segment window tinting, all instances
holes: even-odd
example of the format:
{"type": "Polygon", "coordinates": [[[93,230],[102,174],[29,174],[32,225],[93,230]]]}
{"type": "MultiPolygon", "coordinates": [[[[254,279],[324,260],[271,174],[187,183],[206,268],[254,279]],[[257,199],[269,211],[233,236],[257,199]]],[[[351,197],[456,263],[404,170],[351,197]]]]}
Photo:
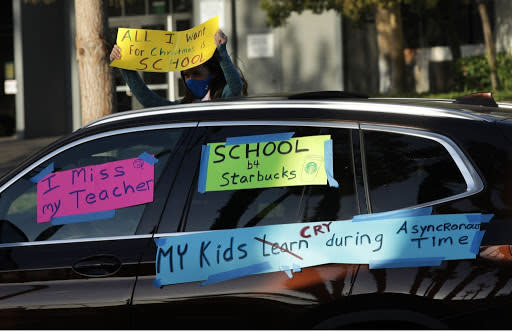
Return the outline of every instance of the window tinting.
{"type": "Polygon", "coordinates": [[[295,132],[294,137],[330,134],[333,140],[334,166],[334,176],[341,186],[337,189],[327,185],[313,186],[296,186],[208,192],[202,194],[198,192],[197,183],[199,164],[199,155],[196,160],[196,164],[192,167],[188,166],[187,171],[182,173],[195,178],[189,182],[192,188],[174,188],[172,193],[182,195],[190,190],[191,194],[184,215],[179,211],[166,211],[159,229],[159,233],[176,232],[176,224],[171,221],[178,218],[183,221],[185,232],[195,231],[224,229],[321,220],[333,220],[348,219],[358,212],[354,192],[354,181],[352,168],[351,149],[348,129],[330,129],[314,127],[268,126],[226,126],[226,127],[209,127],[200,144],[223,142],[229,137],[269,134],[287,132],[295,132]]]}
{"type": "Polygon", "coordinates": [[[184,129],[168,129],[160,130],[146,131],[110,136],[87,142],[71,148],[46,161],[27,174],[1,193],[0,208],[0,243],[69,239],[95,237],[131,235],[135,233],[146,204],[117,209],[114,218],[55,226],[49,222],[38,224],[36,215],[37,195],[36,191],[37,185],[29,180],[53,161],[56,172],[80,167],[133,158],[145,152],[153,155],[160,160],[155,164],[155,188],[157,188],[160,176],[178,140],[184,129]]]}
{"type": "Polygon", "coordinates": [[[433,140],[415,136],[393,133],[374,131],[364,131],[364,142],[366,153],[367,174],[372,212],[380,212],[403,208],[444,198],[465,192],[467,187],[466,183],[460,171],[451,156],[442,145],[433,140]]]}
{"type": "Polygon", "coordinates": [[[353,165],[350,138],[350,130],[346,129],[325,128],[320,130],[320,134],[330,134],[333,141],[333,163],[334,177],[339,183],[339,188],[335,188],[326,186],[309,186],[305,188],[305,198],[301,204],[302,216],[301,221],[304,222],[351,219],[355,215],[359,214],[357,205],[357,201],[355,197],[353,165]]]}

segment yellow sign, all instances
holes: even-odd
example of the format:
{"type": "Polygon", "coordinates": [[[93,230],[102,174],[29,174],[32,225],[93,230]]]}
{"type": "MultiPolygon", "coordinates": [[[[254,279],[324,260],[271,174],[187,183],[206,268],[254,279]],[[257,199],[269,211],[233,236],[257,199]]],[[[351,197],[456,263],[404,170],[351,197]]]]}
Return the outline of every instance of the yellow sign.
{"type": "Polygon", "coordinates": [[[332,173],[332,143],[330,135],[321,135],[292,138],[293,132],[283,133],[228,138],[226,142],[214,143],[209,143],[203,147],[198,187],[199,192],[261,188],[306,185],[326,185],[332,173]]]}
{"type": "Polygon", "coordinates": [[[111,66],[133,70],[152,72],[158,72],[181,71],[194,67],[203,63],[212,57],[216,48],[214,41],[214,36],[218,29],[218,16],[211,19],[195,27],[188,30],[176,32],[158,30],[154,30],[123,28],[118,29],[117,39],[116,43],[121,49],[121,59],[112,61],[111,66]]]}

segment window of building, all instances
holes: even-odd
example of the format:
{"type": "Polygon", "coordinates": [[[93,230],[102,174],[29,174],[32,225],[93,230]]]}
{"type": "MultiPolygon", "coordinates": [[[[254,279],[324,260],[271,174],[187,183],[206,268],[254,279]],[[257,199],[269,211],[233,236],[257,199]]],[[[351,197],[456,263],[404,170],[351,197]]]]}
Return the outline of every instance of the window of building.
{"type": "Polygon", "coordinates": [[[188,0],[107,0],[107,10],[109,17],[128,16],[160,15],[164,15],[182,13],[188,13],[192,12],[192,1],[188,0]]]}
{"type": "MultiPolygon", "coordinates": [[[[109,0],[107,4],[109,19],[109,34],[110,40],[109,51],[116,42],[118,27],[124,27],[157,30],[184,31],[193,27],[192,20],[193,9],[192,1],[170,0],[109,0]]],[[[179,73],[139,72],[148,88],[163,98],[178,99],[184,96],[184,86],[179,73]]],[[[113,68],[116,91],[117,102],[116,111],[120,112],[135,109],[139,109],[143,107],[132,94],[121,75],[120,70],[113,68]]]]}
{"type": "Polygon", "coordinates": [[[147,0],[124,0],[125,4],[125,15],[145,15],[147,10],[146,5],[147,0]]]}
{"type": "MultiPolygon", "coordinates": [[[[436,6],[432,7],[426,6],[425,2],[417,1],[402,5],[401,9],[405,46],[407,48],[417,48],[439,46],[445,46],[483,43],[484,40],[481,20],[477,8],[476,2],[472,1],[452,1],[439,1],[436,6]]],[[[494,1],[487,1],[486,4],[489,16],[492,27],[494,24],[494,1]]]]}

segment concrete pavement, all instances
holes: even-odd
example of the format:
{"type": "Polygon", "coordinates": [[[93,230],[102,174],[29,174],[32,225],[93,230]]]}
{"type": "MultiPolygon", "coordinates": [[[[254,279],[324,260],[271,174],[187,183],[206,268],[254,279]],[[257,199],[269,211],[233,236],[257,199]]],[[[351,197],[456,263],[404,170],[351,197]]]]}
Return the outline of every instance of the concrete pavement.
{"type": "Polygon", "coordinates": [[[59,138],[60,136],[49,137],[30,139],[19,139],[15,137],[0,137],[0,177],[23,161],[27,157],[48,145],[59,138]]]}

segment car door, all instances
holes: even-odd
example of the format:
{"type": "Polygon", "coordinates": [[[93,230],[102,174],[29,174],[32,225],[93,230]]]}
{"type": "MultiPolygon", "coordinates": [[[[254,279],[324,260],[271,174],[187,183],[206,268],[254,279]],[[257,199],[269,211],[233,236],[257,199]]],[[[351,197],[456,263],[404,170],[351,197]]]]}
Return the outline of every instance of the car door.
{"type": "MultiPolygon", "coordinates": [[[[357,137],[357,126],[349,123],[273,122],[243,122],[201,123],[191,144],[177,180],[173,187],[154,240],[183,233],[199,232],[316,221],[349,219],[360,213],[361,182],[360,164],[353,161],[353,136],[357,137]],[[334,176],[340,184],[338,188],[322,185],[280,186],[276,187],[215,191],[202,193],[198,192],[202,145],[215,142],[225,142],[227,138],[260,135],[277,135],[291,132],[295,138],[319,135],[330,135],[333,142],[334,176]]],[[[278,272],[257,274],[206,285],[199,282],[186,282],[161,286],[155,283],[157,246],[153,244],[143,256],[141,267],[142,272],[135,289],[133,303],[135,328],[303,328],[312,326],[325,314],[319,309],[321,304],[340,302],[350,293],[352,281],[357,272],[357,264],[332,264],[303,268],[292,273],[278,272]]],[[[286,170],[281,170],[279,176],[285,176],[286,170]]],[[[257,167],[252,161],[247,168],[257,167]]],[[[183,252],[185,248],[176,248],[183,252]]]]}
{"type": "MultiPolygon", "coordinates": [[[[344,328],[348,320],[353,328],[432,328],[441,329],[454,328],[471,329],[502,328],[508,325],[507,307],[510,302],[510,290],[507,283],[512,273],[510,267],[511,255],[508,246],[475,247],[477,257],[473,259],[442,260],[435,264],[422,265],[421,260],[401,267],[386,266],[371,269],[367,263],[361,266],[353,287],[353,311],[359,313],[356,320],[354,314],[344,316],[340,314],[319,327],[324,328],[344,328]]],[[[368,209],[371,213],[384,213],[395,210],[426,207],[434,217],[446,214],[493,213],[484,207],[489,203],[476,195],[483,189],[480,177],[464,153],[451,139],[425,130],[379,125],[362,125],[362,157],[366,166],[364,170],[368,209]]],[[[446,218],[441,228],[430,228],[424,223],[422,230],[410,235],[414,247],[426,251],[433,247],[444,248],[446,255],[453,251],[453,243],[461,240],[447,234],[445,230],[458,225],[450,218],[446,218]]],[[[485,145],[485,149],[494,149],[489,145],[485,145]]],[[[383,219],[377,222],[387,222],[383,219]]]]}
{"type": "MultiPolygon", "coordinates": [[[[129,307],[137,273],[137,265],[144,248],[148,246],[156,225],[155,214],[159,214],[167,196],[174,172],[166,166],[178,157],[180,149],[190,130],[191,125],[162,125],[121,129],[99,133],[82,138],[56,149],[13,178],[1,188],[0,207],[0,324],[1,328],[101,329],[130,328],[130,314],[129,307]],[[76,203],[85,206],[94,202],[108,199],[111,211],[60,217],[44,223],[38,223],[37,211],[41,209],[41,195],[36,182],[47,181],[49,189],[56,190],[57,184],[50,182],[59,174],[74,170],[76,177],[88,181],[110,181],[116,176],[127,170],[117,166],[114,174],[107,172],[101,165],[120,165],[128,160],[134,168],[148,168],[151,162],[151,181],[144,186],[132,183],[134,178],[122,177],[124,184],[109,191],[94,192],[98,187],[87,187],[87,191],[79,190],[73,192],[76,203]],[[140,190],[153,191],[152,197],[144,203],[138,203],[131,198],[140,190]],[[118,195],[123,195],[120,200],[128,203],[116,205],[113,197],[118,195]]],[[[70,193],[62,191],[62,199],[70,193]]]]}

